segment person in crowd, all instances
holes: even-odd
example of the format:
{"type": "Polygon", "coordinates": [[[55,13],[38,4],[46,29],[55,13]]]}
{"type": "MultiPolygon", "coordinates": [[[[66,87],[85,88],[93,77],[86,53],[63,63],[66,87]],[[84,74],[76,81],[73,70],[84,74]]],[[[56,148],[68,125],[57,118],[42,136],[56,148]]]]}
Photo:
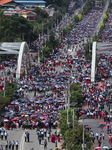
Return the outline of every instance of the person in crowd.
{"type": "Polygon", "coordinates": [[[3,146],[1,144],[0,146],[0,150],[3,150],[3,146]]]}
{"type": "Polygon", "coordinates": [[[12,144],[10,140],[8,143],[8,146],[9,150],[11,150],[11,146],[12,144]]]}
{"type": "Polygon", "coordinates": [[[47,137],[49,143],[50,138],[50,134],[51,133],[47,132],[47,137]]]}
{"type": "Polygon", "coordinates": [[[19,144],[19,142],[17,141],[15,142],[16,150],[18,150],[19,144]]]}
{"type": "Polygon", "coordinates": [[[8,150],[8,141],[6,141],[5,144],[5,150],[8,150]]]}
{"type": "Polygon", "coordinates": [[[27,137],[27,133],[25,131],[24,135],[25,141],[26,143],[27,137]]]}
{"type": "Polygon", "coordinates": [[[11,149],[14,150],[15,143],[14,139],[11,143],[11,149]]]}
{"type": "Polygon", "coordinates": [[[6,130],[4,133],[5,140],[7,140],[8,134],[8,132],[6,130]]]}
{"type": "Polygon", "coordinates": [[[95,135],[98,142],[99,134],[97,131],[95,135]]]}
{"type": "Polygon", "coordinates": [[[4,135],[4,131],[2,131],[1,134],[1,140],[3,140],[4,135]]]}
{"type": "Polygon", "coordinates": [[[44,143],[44,149],[47,149],[47,140],[45,138],[44,143]]]}

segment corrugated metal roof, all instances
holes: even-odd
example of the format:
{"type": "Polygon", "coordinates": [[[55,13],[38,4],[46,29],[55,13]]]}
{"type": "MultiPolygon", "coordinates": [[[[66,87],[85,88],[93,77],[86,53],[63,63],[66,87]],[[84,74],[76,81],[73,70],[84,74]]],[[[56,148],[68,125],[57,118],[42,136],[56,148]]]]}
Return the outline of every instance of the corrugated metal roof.
{"type": "Polygon", "coordinates": [[[46,2],[42,0],[15,0],[15,2],[23,4],[25,3],[26,4],[35,4],[40,3],[45,4],[46,2]]]}
{"type": "Polygon", "coordinates": [[[0,5],[2,5],[6,3],[12,2],[14,0],[0,0],[0,5]]]}
{"type": "Polygon", "coordinates": [[[19,3],[25,5],[23,4],[28,5],[34,5],[39,3],[40,4],[45,4],[46,2],[42,0],[32,0],[34,1],[30,0],[0,0],[0,5],[2,5],[10,2],[14,2],[19,3]]]}

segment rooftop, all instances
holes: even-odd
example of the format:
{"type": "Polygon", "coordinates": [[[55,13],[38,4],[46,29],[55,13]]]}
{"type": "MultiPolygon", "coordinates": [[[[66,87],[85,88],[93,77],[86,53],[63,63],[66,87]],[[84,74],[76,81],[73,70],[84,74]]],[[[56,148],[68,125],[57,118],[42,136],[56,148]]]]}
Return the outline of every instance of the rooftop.
{"type": "Polygon", "coordinates": [[[14,0],[0,0],[0,5],[2,5],[6,3],[12,2],[14,0]]]}

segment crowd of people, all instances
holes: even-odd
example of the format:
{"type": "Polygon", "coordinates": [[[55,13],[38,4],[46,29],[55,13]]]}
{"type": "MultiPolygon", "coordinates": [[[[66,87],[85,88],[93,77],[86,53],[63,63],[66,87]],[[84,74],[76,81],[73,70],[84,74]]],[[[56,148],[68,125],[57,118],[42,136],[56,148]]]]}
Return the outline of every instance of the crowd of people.
{"type": "MultiPolygon", "coordinates": [[[[97,68],[96,80],[95,84],[91,83],[91,63],[85,60],[84,53],[84,37],[88,38],[92,36],[95,28],[101,16],[103,9],[98,9],[92,9],[88,14],[83,16],[82,20],[77,24],[75,25],[73,29],[67,37],[60,43],[61,47],[58,47],[56,53],[52,53],[49,58],[45,59],[43,63],[38,64],[34,55],[31,55],[31,67],[28,71],[27,76],[21,78],[18,86],[18,90],[14,94],[13,101],[9,105],[5,107],[4,111],[1,115],[1,123],[7,131],[14,128],[31,129],[36,129],[37,136],[40,144],[42,139],[43,141],[45,136],[48,139],[44,141],[44,148],[46,149],[49,141],[56,143],[60,139],[58,134],[53,135],[49,132],[51,128],[55,129],[58,125],[59,115],[60,110],[65,110],[66,92],[68,88],[69,84],[80,82],[82,89],[82,94],[84,102],[87,106],[87,110],[83,106],[78,106],[78,117],[83,116],[81,115],[86,114],[88,119],[95,118],[93,119],[103,118],[105,123],[110,123],[112,118],[110,114],[111,110],[111,94],[112,84],[110,80],[112,77],[112,66],[111,57],[106,54],[102,54],[98,55],[97,68]],[[76,44],[80,47],[75,51],[73,46],[73,54],[64,51],[63,46],[66,48],[66,45],[72,46],[71,45],[76,44]],[[103,108],[106,103],[108,107],[108,111],[103,108]],[[29,98],[28,93],[33,94],[31,98],[29,98]]],[[[16,145],[16,150],[18,149],[19,142],[12,141],[12,150],[16,145]]],[[[25,133],[25,141],[29,142],[29,138],[28,133],[25,133]]],[[[0,132],[3,133],[3,139],[6,132],[2,131],[0,132]]],[[[102,140],[105,134],[102,134],[103,137],[98,139],[102,140]]],[[[10,141],[5,146],[9,145],[10,141]]],[[[2,137],[1,135],[1,140],[3,140],[2,137]]],[[[9,139],[5,139],[6,141],[9,139]]],[[[94,138],[93,141],[94,144],[94,138]]]]}
{"type": "Polygon", "coordinates": [[[111,23],[112,17],[112,8],[109,8],[108,15],[108,19],[105,24],[105,27],[102,33],[101,37],[101,41],[104,43],[108,43],[112,42],[112,35],[111,37],[112,33],[111,35],[112,31],[111,32],[112,25],[112,21],[111,23]]]}

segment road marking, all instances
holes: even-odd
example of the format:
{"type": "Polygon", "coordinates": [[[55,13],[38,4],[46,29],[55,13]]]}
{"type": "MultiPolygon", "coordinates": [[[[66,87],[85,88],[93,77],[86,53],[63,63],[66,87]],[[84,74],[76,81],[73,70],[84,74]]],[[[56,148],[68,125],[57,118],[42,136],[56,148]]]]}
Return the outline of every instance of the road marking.
{"type": "Polygon", "coordinates": [[[41,150],[43,150],[42,145],[40,146],[41,148],[41,150]]]}
{"type": "Polygon", "coordinates": [[[20,143],[20,145],[19,150],[24,150],[24,133],[23,133],[20,143]]]}

